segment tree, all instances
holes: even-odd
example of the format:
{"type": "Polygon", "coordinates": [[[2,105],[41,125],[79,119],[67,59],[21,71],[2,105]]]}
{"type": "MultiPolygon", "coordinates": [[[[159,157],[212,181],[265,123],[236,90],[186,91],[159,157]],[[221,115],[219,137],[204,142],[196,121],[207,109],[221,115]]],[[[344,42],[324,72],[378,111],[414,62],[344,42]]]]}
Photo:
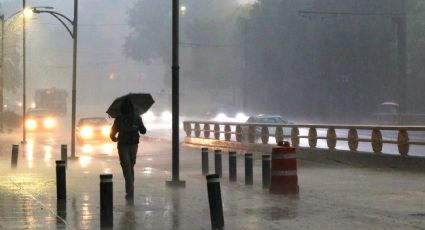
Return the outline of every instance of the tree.
{"type": "MultiPolygon", "coordinates": [[[[229,86],[236,85],[240,79],[240,55],[239,51],[241,44],[236,39],[237,28],[236,23],[239,16],[244,12],[235,0],[223,0],[209,1],[187,0],[181,2],[181,6],[187,7],[185,11],[181,11],[180,20],[180,49],[182,92],[182,100],[190,100],[192,106],[202,110],[209,104],[204,102],[215,95],[215,100],[227,103],[235,102],[225,93],[229,91],[229,86]]],[[[164,64],[167,71],[164,79],[170,86],[171,76],[170,72],[171,60],[171,1],[155,1],[139,0],[129,12],[129,24],[132,30],[124,45],[124,53],[130,58],[148,63],[160,59],[164,64]]],[[[183,103],[183,110],[190,108],[185,108],[183,103]]]]}
{"type": "Polygon", "coordinates": [[[422,101],[425,95],[423,89],[423,85],[425,85],[425,65],[422,63],[425,63],[425,40],[424,36],[425,22],[425,2],[420,0],[411,0],[407,2],[407,37],[408,63],[407,74],[408,82],[407,87],[409,107],[414,109],[409,112],[424,113],[425,111],[425,106],[422,101]]]}
{"type": "Polygon", "coordinates": [[[271,100],[269,95],[252,97],[259,110],[270,109],[268,103],[277,104],[283,99],[284,105],[276,108],[279,112],[299,117],[303,115],[310,119],[315,117],[319,121],[339,121],[371,117],[376,107],[382,100],[395,98],[394,88],[397,77],[396,65],[393,46],[396,35],[390,14],[397,14],[399,0],[388,1],[338,0],[306,0],[300,1],[278,0],[263,0],[258,2],[252,10],[248,25],[247,45],[249,76],[252,91],[262,82],[270,82],[266,90],[273,96],[271,100]],[[352,14],[331,15],[320,12],[339,12],[352,14]],[[306,14],[299,14],[299,10],[309,10],[316,13],[306,14]],[[369,15],[355,14],[368,12],[372,13],[369,15]]]}

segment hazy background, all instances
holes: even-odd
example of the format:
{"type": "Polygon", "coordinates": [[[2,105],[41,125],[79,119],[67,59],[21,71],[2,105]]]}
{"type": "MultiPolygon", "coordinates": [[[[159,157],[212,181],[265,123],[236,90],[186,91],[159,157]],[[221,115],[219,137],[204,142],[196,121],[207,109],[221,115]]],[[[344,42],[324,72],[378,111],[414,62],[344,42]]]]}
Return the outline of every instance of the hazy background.
{"type": "MultiPolygon", "coordinates": [[[[207,111],[219,106],[230,107],[247,114],[268,113],[279,114],[295,121],[324,122],[371,122],[379,104],[386,101],[400,102],[400,82],[397,28],[394,17],[406,14],[407,22],[407,67],[405,81],[407,94],[406,113],[425,113],[424,94],[425,73],[424,58],[425,3],[421,0],[409,0],[404,11],[401,0],[261,0],[257,2],[229,0],[181,0],[180,37],[180,58],[181,114],[185,116],[205,116],[207,111]],[[354,14],[327,15],[319,12],[350,12],[354,14]],[[300,14],[301,10],[317,11],[317,14],[300,14]]],[[[104,112],[114,98],[128,92],[151,92],[157,101],[153,109],[158,112],[170,108],[171,58],[171,0],[79,0],[79,10],[77,108],[77,117],[92,115],[107,116],[104,112]]],[[[63,88],[68,91],[70,104],[72,68],[72,39],[62,25],[50,15],[34,15],[27,25],[27,60],[28,106],[31,106],[35,89],[52,87],[63,88]]],[[[6,45],[5,49],[6,99],[10,109],[20,110],[16,106],[21,100],[21,30],[18,25],[12,26],[5,37],[6,45]]],[[[73,19],[73,0],[27,0],[27,6],[50,6],[73,19]]],[[[1,11],[7,16],[19,10],[23,2],[15,0],[2,0],[1,11]]]]}

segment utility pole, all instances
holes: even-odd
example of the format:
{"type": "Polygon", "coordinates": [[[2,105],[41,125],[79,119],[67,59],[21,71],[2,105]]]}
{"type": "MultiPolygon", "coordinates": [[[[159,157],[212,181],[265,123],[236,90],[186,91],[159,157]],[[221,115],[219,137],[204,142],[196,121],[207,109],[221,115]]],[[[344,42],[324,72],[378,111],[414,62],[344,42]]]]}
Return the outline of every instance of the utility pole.
{"type": "Polygon", "coordinates": [[[1,67],[0,80],[0,125],[0,132],[1,134],[4,130],[4,33],[5,19],[4,15],[0,15],[1,25],[1,58],[0,63],[1,67]]]}
{"type": "MultiPolygon", "coordinates": [[[[22,129],[23,133],[22,144],[26,144],[26,129],[25,125],[26,117],[26,19],[24,15],[23,16],[23,52],[23,93],[22,112],[22,129]]],[[[23,13],[26,7],[26,0],[23,0],[23,6],[22,11],[23,13]]]]}
{"type": "Polygon", "coordinates": [[[406,1],[402,0],[401,3],[401,13],[400,17],[394,17],[393,20],[397,26],[397,48],[398,56],[397,54],[398,70],[398,74],[399,96],[399,102],[400,116],[406,113],[408,108],[407,103],[407,70],[406,72],[407,66],[407,52],[406,25],[407,25],[406,18],[406,1]]]}
{"type": "Polygon", "coordinates": [[[179,174],[179,67],[179,5],[179,0],[173,0],[172,7],[172,181],[166,181],[166,185],[172,187],[185,187],[185,181],[180,181],[179,174]]]}
{"type": "Polygon", "coordinates": [[[75,137],[76,115],[76,88],[77,66],[77,38],[78,28],[77,30],[78,22],[78,0],[74,0],[74,8],[73,29],[73,63],[72,84],[72,108],[71,137],[71,159],[75,159],[76,158],[75,153],[75,137]]]}
{"type": "Polygon", "coordinates": [[[244,38],[243,53],[244,57],[243,64],[243,74],[242,83],[243,87],[242,92],[242,108],[244,113],[247,114],[247,84],[248,78],[247,73],[248,75],[247,66],[247,51],[248,47],[247,42],[247,19],[243,18],[242,20],[243,24],[243,34],[244,38]]]}

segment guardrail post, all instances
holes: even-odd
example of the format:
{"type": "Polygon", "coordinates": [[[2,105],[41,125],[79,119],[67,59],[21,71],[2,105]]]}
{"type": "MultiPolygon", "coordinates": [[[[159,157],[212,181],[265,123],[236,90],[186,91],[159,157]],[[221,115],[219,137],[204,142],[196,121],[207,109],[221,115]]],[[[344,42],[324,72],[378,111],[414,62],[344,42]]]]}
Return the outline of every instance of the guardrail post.
{"type": "Polygon", "coordinates": [[[220,177],[222,177],[222,151],[218,149],[216,150],[214,150],[215,156],[215,173],[220,177]]]}
{"type": "Polygon", "coordinates": [[[329,149],[334,150],[336,146],[337,140],[337,136],[334,128],[330,127],[329,129],[328,127],[326,139],[327,141],[327,145],[329,149]]]}
{"type": "Polygon", "coordinates": [[[409,136],[406,130],[399,130],[397,138],[397,143],[398,149],[400,154],[404,156],[408,155],[409,149],[409,136]]]}
{"type": "Polygon", "coordinates": [[[209,158],[208,154],[209,156],[208,148],[202,148],[202,174],[204,175],[208,174],[209,170],[209,158]]]}
{"type": "Polygon", "coordinates": [[[263,180],[262,187],[266,189],[267,189],[270,187],[271,173],[271,159],[270,155],[262,155],[262,174],[263,180]]]}
{"type": "Polygon", "coordinates": [[[291,142],[294,147],[298,147],[299,145],[299,129],[297,127],[293,127],[291,130],[291,142]]]}
{"type": "Polygon", "coordinates": [[[100,212],[101,226],[112,226],[113,224],[113,184],[112,180],[113,176],[112,174],[101,174],[100,177],[100,212]]]}
{"type": "Polygon", "coordinates": [[[382,134],[380,130],[376,129],[375,128],[372,132],[371,136],[372,148],[374,153],[378,154],[382,152],[383,143],[382,134]]]}
{"type": "Polygon", "coordinates": [[[210,214],[212,227],[213,229],[222,228],[224,227],[224,222],[223,211],[221,193],[219,178],[219,175],[215,174],[211,174],[213,175],[206,175],[207,183],[208,198],[209,200],[210,214]]]}
{"type": "Polygon", "coordinates": [[[252,185],[253,183],[253,154],[251,153],[246,153],[245,156],[245,185],[252,185]]]}
{"type": "Polygon", "coordinates": [[[312,127],[309,130],[308,137],[308,141],[310,149],[311,148],[316,148],[317,142],[317,132],[316,128],[312,127]]]}
{"type": "Polygon", "coordinates": [[[57,160],[56,163],[56,179],[57,195],[57,199],[66,199],[66,172],[65,168],[66,166],[66,162],[62,160],[57,160]]]}
{"type": "Polygon", "coordinates": [[[230,151],[229,154],[229,181],[232,182],[236,182],[237,180],[237,159],[236,152],[234,151],[230,151]]]}
{"type": "Polygon", "coordinates": [[[12,149],[11,164],[11,168],[13,168],[13,169],[17,168],[18,158],[19,149],[19,145],[12,145],[12,149]]]}
{"type": "Polygon", "coordinates": [[[347,136],[348,142],[348,144],[350,151],[357,151],[358,145],[359,143],[357,130],[353,128],[350,128],[348,132],[348,138],[347,136]]]}

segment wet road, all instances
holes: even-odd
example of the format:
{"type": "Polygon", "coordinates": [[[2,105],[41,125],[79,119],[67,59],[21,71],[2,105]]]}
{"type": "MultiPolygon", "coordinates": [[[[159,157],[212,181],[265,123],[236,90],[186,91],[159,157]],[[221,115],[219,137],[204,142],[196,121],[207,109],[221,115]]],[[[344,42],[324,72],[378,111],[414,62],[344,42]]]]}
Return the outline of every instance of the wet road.
{"type": "MultiPolygon", "coordinates": [[[[0,166],[2,170],[0,181],[0,229],[100,229],[99,204],[99,173],[109,172],[114,174],[114,229],[211,229],[205,179],[201,174],[200,150],[182,147],[181,164],[181,178],[186,181],[188,187],[178,190],[169,189],[165,185],[165,181],[171,179],[171,143],[152,139],[144,140],[139,150],[136,168],[136,191],[134,204],[127,203],[124,198],[124,184],[115,148],[109,153],[103,153],[100,148],[89,153],[82,153],[82,148],[78,149],[79,160],[70,163],[67,169],[68,197],[65,203],[58,203],[56,199],[54,160],[59,158],[61,140],[54,140],[51,144],[48,138],[34,139],[32,154],[20,154],[18,170],[10,170],[10,158],[11,144],[16,137],[3,135],[0,141],[0,166]]],[[[296,197],[272,195],[261,188],[261,162],[256,161],[254,165],[254,186],[244,186],[243,159],[238,157],[238,183],[228,183],[228,174],[227,155],[223,155],[223,177],[221,181],[223,198],[225,229],[396,229],[423,229],[425,212],[425,174],[404,172],[395,170],[354,168],[330,162],[327,164],[304,161],[299,161],[299,176],[300,194],[296,197]]],[[[214,168],[210,153],[210,171],[214,168]]]]}

